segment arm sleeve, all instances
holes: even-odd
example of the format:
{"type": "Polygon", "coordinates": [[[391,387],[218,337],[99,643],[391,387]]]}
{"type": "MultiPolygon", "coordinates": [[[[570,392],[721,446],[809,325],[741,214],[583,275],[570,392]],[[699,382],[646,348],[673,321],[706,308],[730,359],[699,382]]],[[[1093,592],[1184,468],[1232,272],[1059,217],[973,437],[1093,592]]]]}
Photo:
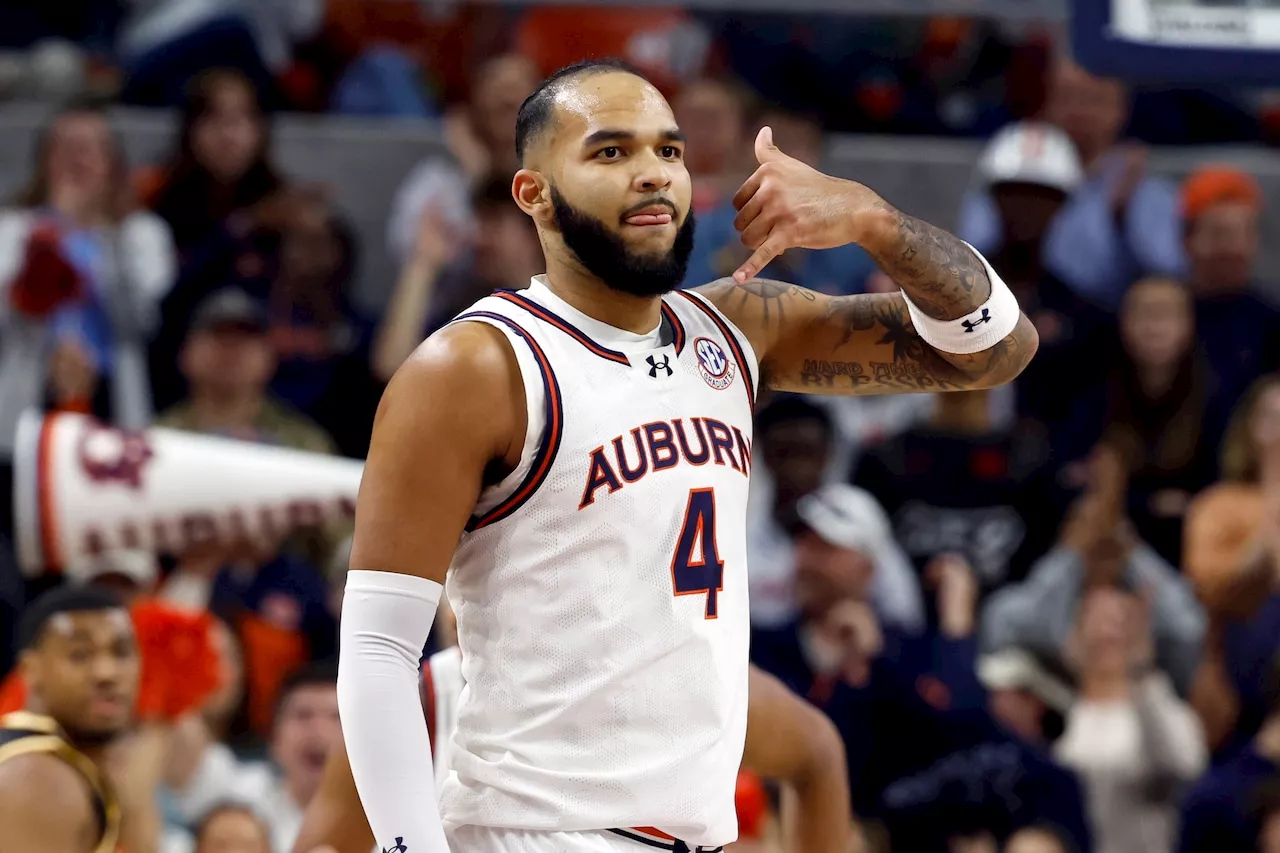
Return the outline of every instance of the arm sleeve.
{"type": "Polygon", "coordinates": [[[390,572],[352,571],[348,574],[341,619],[338,691],[340,719],[356,786],[379,849],[405,848],[416,853],[449,853],[437,807],[431,746],[419,692],[419,664],[443,590],[440,584],[423,578],[390,572]]]}

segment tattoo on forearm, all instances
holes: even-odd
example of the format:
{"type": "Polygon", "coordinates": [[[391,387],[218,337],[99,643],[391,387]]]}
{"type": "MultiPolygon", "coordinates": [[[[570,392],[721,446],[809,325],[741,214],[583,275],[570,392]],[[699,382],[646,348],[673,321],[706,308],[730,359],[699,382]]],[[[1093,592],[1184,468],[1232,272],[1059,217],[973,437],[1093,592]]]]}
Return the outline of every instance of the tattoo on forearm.
{"type": "Polygon", "coordinates": [[[743,286],[723,279],[699,290],[732,317],[749,319],[749,326],[760,329],[766,342],[783,330],[792,343],[785,350],[761,363],[761,386],[775,389],[840,394],[949,391],[977,387],[994,377],[1004,381],[1016,374],[1033,346],[1029,324],[1019,328],[987,350],[971,355],[944,354],[925,343],[916,332],[900,294],[872,294],[829,298],[797,286],[769,280],[754,280],[743,286]],[[813,303],[822,298],[821,313],[797,300],[813,303]]]}
{"type": "Polygon", "coordinates": [[[901,286],[923,312],[937,319],[955,319],[963,316],[986,302],[990,295],[990,283],[982,262],[959,238],[936,226],[894,210],[896,233],[881,246],[869,246],[868,250],[883,270],[901,286]]]}

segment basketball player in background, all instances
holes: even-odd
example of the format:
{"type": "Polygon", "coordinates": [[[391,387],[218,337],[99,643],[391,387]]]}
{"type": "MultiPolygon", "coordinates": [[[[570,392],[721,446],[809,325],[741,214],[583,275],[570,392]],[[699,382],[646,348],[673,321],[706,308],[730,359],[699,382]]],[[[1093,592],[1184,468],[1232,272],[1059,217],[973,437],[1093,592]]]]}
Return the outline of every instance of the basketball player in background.
{"type": "MultiPolygon", "coordinates": [[[[798,698],[773,677],[752,666],[750,673],[750,702],[743,767],[789,786],[798,799],[795,820],[799,850],[824,849],[823,839],[839,838],[848,833],[852,822],[843,743],[831,722],[810,704],[798,698]]],[[[311,853],[322,844],[340,853],[369,853],[375,842],[358,795],[345,749],[337,749],[330,754],[321,787],[308,807],[293,853],[311,853]]],[[[448,775],[450,739],[462,683],[460,652],[456,646],[434,654],[423,668],[421,688],[423,707],[430,733],[437,781],[448,775]]]]}
{"type": "Polygon", "coordinates": [[[151,773],[134,764],[113,775],[127,786],[126,791],[112,787],[105,770],[121,757],[114,753],[131,724],[140,675],[140,660],[128,611],[114,594],[95,588],[61,588],[44,594],[25,609],[20,634],[20,666],[29,691],[28,709],[0,717],[0,849],[7,853],[115,853],[118,843],[140,853],[155,849],[160,829],[155,806],[123,795],[134,790],[154,797],[159,762],[152,762],[151,773]],[[122,835],[120,793],[129,811],[128,829],[122,835]],[[152,778],[127,778],[133,770],[152,778]]]}
{"type": "MultiPolygon", "coordinates": [[[[595,62],[564,69],[543,83],[519,111],[513,197],[537,226],[548,269],[524,291],[488,296],[428,339],[399,370],[383,396],[362,481],[342,617],[339,706],[352,773],[378,844],[389,853],[640,853],[645,849],[714,851],[736,839],[734,792],[745,741],[748,700],[748,617],[745,530],[753,410],[758,387],[839,395],[985,388],[1014,379],[1034,353],[1037,338],[1012,294],[981,256],[956,237],[895,209],[864,185],[827,176],[777,150],[766,127],[756,140],[757,169],[735,197],[742,240],[754,252],[732,278],[678,293],[694,234],[682,139],[666,100],[642,76],[614,62],[595,62]],[[448,576],[465,677],[447,774],[437,796],[417,687],[417,665],[448,576]],[[902,291],[836,298],[752,276],[789,247],[822,249],[852,242],[864,247],[902,291]]],[[[845,853],[849,838],[845,833],[805,848],[805,853],[845,853]]]]}

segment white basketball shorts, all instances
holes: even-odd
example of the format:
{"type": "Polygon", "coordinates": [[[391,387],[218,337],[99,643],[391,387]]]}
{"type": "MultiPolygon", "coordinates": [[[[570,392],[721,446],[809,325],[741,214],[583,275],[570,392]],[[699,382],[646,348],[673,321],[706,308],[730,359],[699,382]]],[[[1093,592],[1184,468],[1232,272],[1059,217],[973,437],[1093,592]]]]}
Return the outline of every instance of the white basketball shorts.
{"type": "Polygon", "coordinates": [[[691,847],[681,842],[651,831],[633,829],[584,832],[544,832],[473,826],[461,826],[446,831],[451,853],[641,853],[665,850],[674,853],[721,853],[722,847],[691,847]]]}

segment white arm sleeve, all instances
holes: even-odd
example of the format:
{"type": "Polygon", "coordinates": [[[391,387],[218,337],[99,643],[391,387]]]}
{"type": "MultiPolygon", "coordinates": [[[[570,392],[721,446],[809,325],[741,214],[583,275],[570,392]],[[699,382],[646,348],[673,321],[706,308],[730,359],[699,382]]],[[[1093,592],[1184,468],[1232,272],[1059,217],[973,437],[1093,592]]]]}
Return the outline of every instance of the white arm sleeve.
{"type": "Polygon", "coordinates": [[[412,853],[448,853],[433,780],[432,751],[419,693],[419,663],[443,590],[442,585],[420,577],[380,571],[352,571],[348,574],[341,616],[338,698],[342,729],[356,786],[379,849],[408,851],[412,853]]]}

